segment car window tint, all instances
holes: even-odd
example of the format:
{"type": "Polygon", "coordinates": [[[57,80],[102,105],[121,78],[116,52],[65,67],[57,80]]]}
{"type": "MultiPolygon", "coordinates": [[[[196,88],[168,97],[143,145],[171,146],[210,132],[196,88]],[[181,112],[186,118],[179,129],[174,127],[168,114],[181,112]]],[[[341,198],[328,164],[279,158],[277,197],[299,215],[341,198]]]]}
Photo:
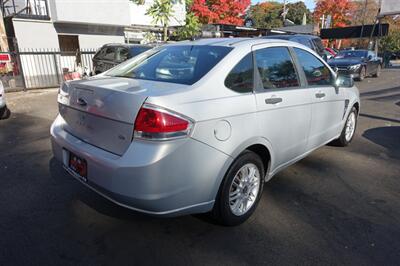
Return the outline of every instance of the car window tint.
{"type": "Polygon", "coordinates": [[[250,53],[244,57],[230,72],[225,80],[225,86],[237,92],[241,93],[252,92],[253,90],[253,77],[254,71],[252,54],[250,53]]]}
{"type": "Polygon", "coordinates": [[[311,49],[314,49],[312,45],[308,39],[300,37],[296,37],[292,39],[292,41],[297,42],[306,46],[311,49]]]}
{"type": "Polygon", "coordinates": [[[132,57],[142,53],[152,48],[150,47],[144,46],[142,47],[135,47],[131,48],[131,55],[132,57]]]}
{"type": "Polygon", "coordinates": [[[299,80],[289,52],[286,47],[272,47],[274,48],[269,48],[258,50],[255,52],[256,63],[264,89],[269,89],[291,87],[295,87],[299,86],[299,80]]]}
{"type": "Polygon", "coordinates": [[[115,48],[113,47],[108,47],[106,50],[105,55],[103,57],[104,60],[108,60],[113,61],[115,60],[115,48]]]}
{"type": "Polygon", "coordinates": [[[185,84],[191,85],[199,80],[208,72],[223,58],[233,49],[230,47],[202,45],[175,45],[171,46],[165,46],[147,51],[137,56],[118,66],[106,74],[113,76],[121,76],[131,78],[185,84]]]}
{"type": "Polygon", "coordinates": [[[293,48],[298,58],[299,64],[303,69],[309,86],[318,85],[331,85],[333,81],[332,79],[332,75],[328,67],[321,62],[317,57],[310,53],[304,50],[297,48],[293,48]]]}
{"type": "Polygon", "coordinates": [[[119,48],[118,48],[116,52],[116,56],[115,60],[118,62],[122,62],[127,60],[128,59],[129,51],[127,48],[121,47],[119,48]]]}

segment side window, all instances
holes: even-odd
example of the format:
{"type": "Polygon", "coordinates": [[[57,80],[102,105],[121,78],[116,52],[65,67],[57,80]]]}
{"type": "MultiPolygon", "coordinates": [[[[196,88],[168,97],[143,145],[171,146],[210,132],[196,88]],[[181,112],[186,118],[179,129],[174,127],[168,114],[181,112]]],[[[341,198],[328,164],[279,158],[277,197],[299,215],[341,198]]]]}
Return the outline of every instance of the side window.
{"type": "Polygon", "coordinates": [[[115,60],[115,50],[117,50],[113,47],[109,47],[105,49],[107,50],[106,51],[104,56],[103,57],[104,60],[108,60],[113,61],[115,60]]]}
{"type": "Polygon", "coordinates": [[[117,49],[116,56],[116,61],[118,62],[122,62],[127,60],[128,59],[129,51],[128,49],[121,47],[117,49]]]}
{"type": "Polygon", "coordinates": [[[264,89],[284,88],[289,87],[298,87],[300,84],[293,62],[288,49],[285,47],[274,47],[270,48],[267,48],[256,51],[255,55],[256,59],[256,63],[264,89]]]}
{"type": "Polygon", "coordinates": [[[300,65],[303,69],[309,86],[318,85],[332,85],[333,81],[333,77],[328,67],[323,64],[317,57],[310,53],[304,50],[297,48],[293,48],[296,54],[300,65]]]}
{"type": "Polygon", "coordinates": [[[244,57],[230,72],[225,80],[225,86],[229,88],[234,91],[241,93],[252,92],[253,90],[253,77],[254,71],[252,54],[250,53],[244,57]]]}
{"type": "Polygon", "coordinates": [[[103,59],[106,52],[106,49],[108,48],[102,48],[95,54],[94,59],[103,59]]]}

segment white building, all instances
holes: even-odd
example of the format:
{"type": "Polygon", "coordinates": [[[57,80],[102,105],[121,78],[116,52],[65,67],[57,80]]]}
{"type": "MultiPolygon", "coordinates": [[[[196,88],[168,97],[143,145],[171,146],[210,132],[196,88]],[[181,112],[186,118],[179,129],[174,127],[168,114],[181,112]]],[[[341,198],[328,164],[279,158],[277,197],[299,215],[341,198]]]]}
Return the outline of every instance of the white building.
{"type": "MultiPolygon", "coordinates": [[[[75,56],[71,52],[88,49],[96,50],[106,43],[143,42],[144,34],[149,31],[161,32],[161,25],[153,25],[153,19],[145,14],[148,8],[153,4],[154,0],[146,0],[143,5],[138,5],[129,0],[15,0],[11,1],[1,1],[3,13],[10,51],[16,50],[16,43],[20,51],[25,51],[34,49],[47,50],[51,49],[61,51],[61,56],[58,63],[61,69],[65,68],[72,69],[76,68],[75,56]]],[[[174,14],[169,26],[178,26],[183,25],[186,13],[184,0],[174,0],[174,14]]],[[[21,59],[22,68],[30,64],[28,76],[43,75],[42,71],[54,76],[53,70],[40,70],[37,60],[23,55],[21,59]]],[[[50,56],[47,60],[54,61],[50,56]]]]}
{"type": "MultiPolygon", "coordinates": [[[[136,41],[140,41],[140,34],[142,34],[150,29],[157,29],[153,24],[153,19],[145,13],[152,4],[155,0],[146,0],[143,5],[138,5],[129,0],[14,0],[16,6],[8,5],[5,16],[12,15],[12,26],[14,34],[20,48],[37,48],[44,49],[49,48],[66,49],[71,50],[91,48],[92,49],[101,47],[103,44],[113,42],[118,43],[126,41],[124,37],[134,32],[136,41]]],[[[174,14],[170,21],[170,26],[180,26],[184,24],[186,11],[184,0],[172,0],[174,3],[174,14]]]]}

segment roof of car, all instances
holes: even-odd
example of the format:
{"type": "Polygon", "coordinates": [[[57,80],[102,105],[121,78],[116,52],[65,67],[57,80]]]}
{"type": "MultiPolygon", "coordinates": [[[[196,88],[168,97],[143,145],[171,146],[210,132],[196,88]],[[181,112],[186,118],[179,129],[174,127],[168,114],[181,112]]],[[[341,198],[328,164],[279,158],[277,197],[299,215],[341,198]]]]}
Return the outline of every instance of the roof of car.
{"type": "Polygon", "coordinates": [[[283,34],[285,35],[275,35],[263,36],[263,38],[268,39],[284,39],[288,40],[297,37],[302,37],[312,39],[319,38],[318,36],[312,35],[297,34],[289,35],[283,34]]]}
{"type": "Polygon", "coordinates": [[[252,38],[205,38],[203,39],[199,39],[191,41],[184,41],[171,44],[167,44],[172,46],[177,45],[200,45],[221,46],[233,47],[259,44],[268,43],[284,43],[288,44],[289,42],[285,40],[275,39],[252,38]]]}
{"type": "Polygon", "coordinates": [[[128,48],[137,47],[152,47],[151,45],[137,44],[133,44],[117,43],[107,43],[109,44],[104,44],[103,47],[111,46],[114,47],[124,47],[128,48]]]}

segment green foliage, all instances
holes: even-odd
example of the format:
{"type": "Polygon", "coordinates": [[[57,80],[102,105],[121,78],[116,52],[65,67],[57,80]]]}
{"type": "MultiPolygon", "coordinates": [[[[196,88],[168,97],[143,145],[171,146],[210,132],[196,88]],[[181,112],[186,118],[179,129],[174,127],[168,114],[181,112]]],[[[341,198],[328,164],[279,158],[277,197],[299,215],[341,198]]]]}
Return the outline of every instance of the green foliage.
{"type": "Polygon", "coordinates": [[[388,35],[382,38],[381,38],[379,43],[381,51],[388,51],[395,52],[400,51],[400,29],[394,29],[396,30],[391,30],[388,35]]]}
{"type": "Polygon", "coordinates": [[[292,21],[297,25],[301,25],[303,20],[304,12],[306,15],[307,20],[307,24],[313,23],[312,22],[312,18],[310,10],[308,9],[304,3],[305,2],[299,2],[291,3],[287,4],[288,12],[286,16],[286,18],[292,21]]]}
{"type": "Polygon", "coordinates": [[[138,5],[143,5],[145,2],[145,0],[129,0],[138,5]]]}
{"type": "Polygon", "coordinates": [[[200,19],[191,12],[187,12],[186,15],[185,21],[185,25],[177,29],[177,31],[173,33],[175,34],[173,35],[177,37],[177,40],[182,40],[189,39],[199,34],[201,29],[201,25],[199,21],[199,20],[200,19]]]}
{"type": "Polygon", "coordinates": [[[154,2],[152,6],[147,10],[146,15],[150,15],[153,19],[153,23],[156,24],[160,23],[163,27],[163,33],[164,41],[167,41],[168,37],[168,29],[169,21],[173,16],[174,11],[173,8],[173,2],[170,0],[154,0],[154,2]]]}
{"type": "Polygon", "coordinates": [[[283,5],[277,2],[263,2],[265,3],[258,4],[251,7],[251,16],[254,22],[254,26],[258,28],[271,28],[282,27],[283,23],[281,15],[283,9],[283,5]]]}

